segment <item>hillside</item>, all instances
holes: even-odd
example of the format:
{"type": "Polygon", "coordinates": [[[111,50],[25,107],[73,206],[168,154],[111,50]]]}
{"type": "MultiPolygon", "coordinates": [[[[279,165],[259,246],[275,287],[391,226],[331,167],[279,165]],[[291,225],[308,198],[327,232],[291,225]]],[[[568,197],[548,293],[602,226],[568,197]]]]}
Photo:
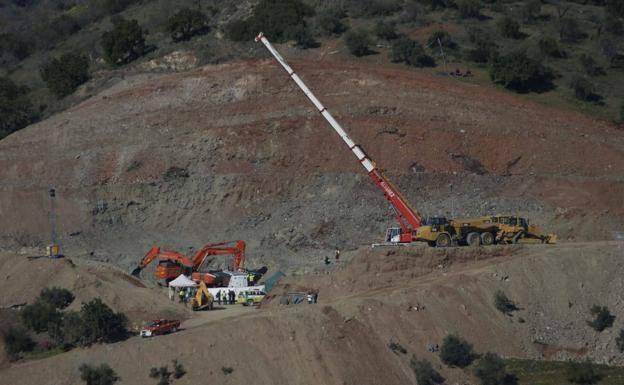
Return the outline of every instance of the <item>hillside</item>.
{"type": "MultiPolygon", "coordinates": [[[[181,74],[136,74],[67,111],[14,134],[0,142],[1,209],[6,219],[0,228],[5,247],[45,245],[49,233],[47,189],[56,187],[59,232],[66,251],[130,267],[154,244],[183,252],[210,242],[228,239],[246,239],[251,261],[285,268],[318,264],[324,254],[336,248],[349,249],[379,240],[392,220],[383,198],[312,106],[272,60],[259,60],[207,66],[181,74]]],[[[397,184],[415,206],[426,215],[466,216],[506,211],[527,216],[564,240],[611,240],[622,230],[624,143],[617,127],[576,114],[562,112],[484,87],[415,72],[400,66],[380,67],[373,61],[350,65],[328,47],[291,63],[330,109],[397,184]]],[[[282,47],[287,58],[292,50],[282,47]]]]}
{"type": "Polygon", "coordinates": [[[427,351],[428,346],[439,343],[447,333],[457,333],[473,343],[477,352],[494,351],[506,357],[540,358],[564,360],[586,355],[599,362],[623,364],[612,341],[616,328],[598,334],[585,324],[591,306],[596,303],[608,305],[618,321],[624,314],[624,307],[618,295],[622,285],[621,243],[586,243],[573,245],[441,250],[423,249],[401,250],[361,250],[352,261],[336,270],[290,278],[275,289],[276,298],[256,310],[251,309],[238,317],[218,320],[150,340],[136,338],[110,345],[97,345],[87,349],[78,349],[42,360],[16,363],[0,372],[0,384],[80,384],[77,368],[83,363],[107,363],[120,375],[122,384],[150,383],[149,368],[167,364],[176,359],[183,363],[188,373],[175,383],[183,385],[202,382],[274,384],[309,384],[312,377],[319,384],[399,384],[414,383],[414,374],[409,365],[412,355],[431,361],[450,383],[477,383],[470,369],[449,369],[439,361],[438,354],[427,351]],[[319,304],[278,306],[279,293],[300,289],[319,289],[319,304]],[[492,304],[495,290],[503,290],[522,308],[510,317],[499,313],[492,304]],[[395,353],[387,346],[391,342],[399,343],[407,354],[395,353]],[[234,370],[228,375],[221,370],[228,367],[234,370]]]}

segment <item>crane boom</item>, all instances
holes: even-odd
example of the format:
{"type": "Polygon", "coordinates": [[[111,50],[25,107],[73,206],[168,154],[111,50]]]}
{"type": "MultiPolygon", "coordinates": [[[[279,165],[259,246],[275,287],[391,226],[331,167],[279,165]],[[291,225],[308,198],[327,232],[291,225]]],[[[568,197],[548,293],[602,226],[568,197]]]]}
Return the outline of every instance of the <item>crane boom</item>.
{"type": "Polygon", "coordinates": [[[391,204],[395,212],[397,220],[401,228],[400,238],[399,242],[411,242],[413,233],[421,224],[421,216],[407,202],[402,196],[399,191],[377,168],[375,164],[368,156],[362,147],[354,142],[326,108],[322,104],[294,71],[281,56],[268,40],[261,31],[255,39],[256,42],[261,41],[269,51],[318,110],[321,114],[338,134],[349,148],[354,154],[377,186],[381,189],[385,197],[391,204]]]}

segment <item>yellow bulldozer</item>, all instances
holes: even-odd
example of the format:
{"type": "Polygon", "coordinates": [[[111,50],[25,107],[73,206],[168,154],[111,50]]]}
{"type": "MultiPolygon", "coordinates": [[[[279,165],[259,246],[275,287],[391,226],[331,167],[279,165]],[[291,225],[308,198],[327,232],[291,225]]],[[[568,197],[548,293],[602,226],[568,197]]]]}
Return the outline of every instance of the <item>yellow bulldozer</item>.
{"type": "Polygon", "coordinates": [[[435,217],[427,218],[420,227],[416,229],[415,240],[426,242],[431,246],[444,247],[455,245],[468,245],[473,246],[499,244],[532,243],[556,243],[557,237],[553,234],[541,234],[538,226],[532,225],[524,218],[513,216],[495,215],[474,218],[454,219],[448,220],[444,217],[435,217]]]}
{"type": "Polygon", "coordinates": [[[207,288],[205,282],[201,281],[198,289],[196,293],[195,297],[192,298],[190,302],[192,311],[194,311],[205,310],[203,309],[212,310],[213,308],[214,298],[207,288]]]}

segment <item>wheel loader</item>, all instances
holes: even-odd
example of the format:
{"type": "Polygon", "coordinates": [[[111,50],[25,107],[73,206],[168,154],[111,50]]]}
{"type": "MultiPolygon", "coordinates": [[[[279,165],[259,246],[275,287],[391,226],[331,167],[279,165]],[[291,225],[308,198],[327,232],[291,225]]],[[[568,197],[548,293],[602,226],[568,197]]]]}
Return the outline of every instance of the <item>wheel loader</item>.
{"type": "Polygon", "coordinates": [[[468,245],[473,246],[499,244],[532,243],[556,243],[556,234],[541,234],[538,226],[529,224],[525,218],[513,216],[496,215],[473,218],[449,219],[442,217],[434,217],[426,218],[422,225],[415,232],[415,240],[427,242],[430,246],[447,247],[454,245],[468,245]]]}
{"type": "Polygon", "coordinates": [[[212,295],[208,290],[205,282],[201,281],[195,297],[191,299],[190,303],[191,305],[191,309],[194,311],[205,310],[203,309],[211,310],[213,309],[214,299],[212,295]]]}

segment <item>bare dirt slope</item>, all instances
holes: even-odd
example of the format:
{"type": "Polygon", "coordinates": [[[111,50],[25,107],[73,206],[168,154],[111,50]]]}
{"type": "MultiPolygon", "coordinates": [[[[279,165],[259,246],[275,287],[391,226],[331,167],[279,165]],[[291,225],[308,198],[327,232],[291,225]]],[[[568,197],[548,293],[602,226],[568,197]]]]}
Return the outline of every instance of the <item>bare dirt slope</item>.
{"type": "MultiPolygon", "coordinates": [[[[306,289],[320,289],[319,304],[279,306],[275,298],[258,310],[247,312],[238,317],[218,320],[170,335],[147,340],[135,338],[118,344],[79,349],[43,360],[15,364],[0,373],[0,384],[80,384],[77,367],[84,362],[110,364],[122,378],[121,384],[148,383],[149,368],[166,364],[176,358],[185,365],[189,373],[176,383],[183,385],[209,382],[271,384],[309,384],[312,378],[316,384],[397,384],[414,383],[414,376],[409,366],[411,354],[430,360],[439,368],[438,355],[427,351],[427,345],[438,343],[448,333],[457,332],[474,344],[477,351],[495,351],[505,356],[558,358],[562,359],[587,355],[600,361],[622,364],[621,355],[616,354],[613,338],[624,316],[624,306],[619,295],[623,284],[622,243],[585,243],[573,245],[500,247],[493,249],[460,249],[444,250],[418,249],[361,251],[349,264],[320,273],[289,278],[281,283],[275,293],[306,289]],[[595,303],[607,305],[617,317],[615,327],[599,334],[585,325],[590,306],[595,303]],[[522,308],[511,317],[502,314],[493,307],[493,293],[500,288],[522,308]],[[409,354],[395,354],[387,346],[390,341],[399,342],[409,354]],[[228,376],[222,372],[224,366],[235,370],[228,376]]],[[[470,370],[440,368],[449,383],[470,380],[470,370]]]]}
{"type": "MultiPolygon", "coordinates": [[[[249,242],[249,256],[257,263],[293,268],[316,264],[328,249],[351,248],[380,239],[393,219],[385,202],[351,154],[273,60],[258,60],[210,66],[178,74],[136,73],[98,95],[65,112],[16,133],[0,142],[0,235],[6,248],[47,243],[49,199],[45,191],[53,185],[56,189],[60,231],[65,251],[130,267],[154,244],[185,252],[211,241],[241,238],[249,242]]],[[[381,66],[332,54],[330,46],[303,54],[282,46],[283,53],[318,96],[423,214],[457,216],[499,212],[525,214],[564,239],[584,240],[613,239],[624,227],[624,136],[615,126],[577,114],[547,108],[492,89],[412,71],[402,66],[381,66]]]]}

